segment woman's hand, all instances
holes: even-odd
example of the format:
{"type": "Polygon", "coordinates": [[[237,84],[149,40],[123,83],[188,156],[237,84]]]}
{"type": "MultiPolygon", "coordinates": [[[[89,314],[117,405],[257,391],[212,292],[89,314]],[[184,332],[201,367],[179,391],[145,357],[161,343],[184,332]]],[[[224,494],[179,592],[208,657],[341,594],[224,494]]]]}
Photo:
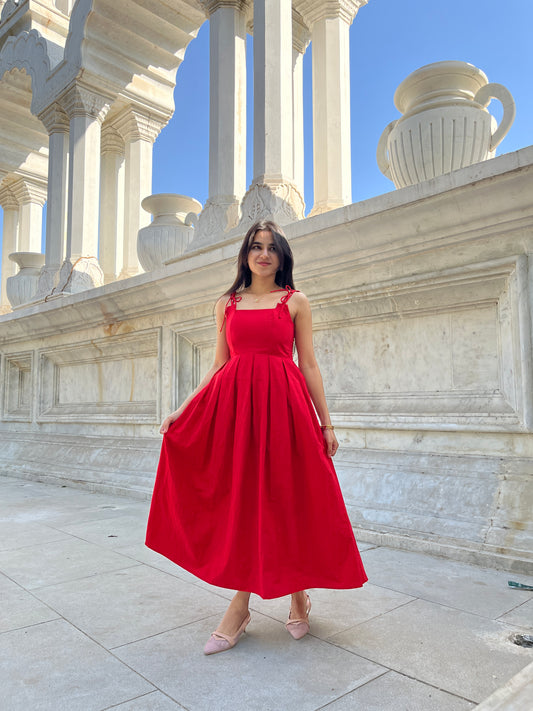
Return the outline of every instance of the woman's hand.
{"type": "Polygon", "coordinates": [[[181,414],[179,410],[172,413],[166,417],[163,421],[159,431],[161,435],[162,434],[166,434],[169,429],[171,424],[177,420],[180,414],[181,414]]]}
{"type": "Polygon", "coordinates": [[[338,449],[339,445],[333,429],[324,429],[323,434],[326,445],[326,452],[328,457],[333,457],[338,449]]]}

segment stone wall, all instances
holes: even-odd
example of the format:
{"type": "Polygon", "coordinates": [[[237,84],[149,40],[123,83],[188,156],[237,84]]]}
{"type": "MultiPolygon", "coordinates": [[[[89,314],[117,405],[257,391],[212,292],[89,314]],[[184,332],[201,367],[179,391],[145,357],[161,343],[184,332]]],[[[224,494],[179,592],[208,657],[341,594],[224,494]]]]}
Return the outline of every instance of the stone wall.
{"type": "MultiPolygon", "coordinates": [[[[386,543],[515,570],[533,572],[533,411],[532,358],[533,148],[527,148],[445,176],[289,225],[286,230],[296,257],[296,285],[309,296],[313,307],[317,351],[332,415],[342,441],[336,464],[349,511],[359,539],[386,543]]],[[[2,473],[148,497],[153,481],[159,445],[158,427],[163,416],[178,405],[210,365],[215,335],[213,302],[231,284],[240,238],[186,255],[162,269],[81,293],[58,297],[0,317],[1,381],[0,462],[2,473]]]]}

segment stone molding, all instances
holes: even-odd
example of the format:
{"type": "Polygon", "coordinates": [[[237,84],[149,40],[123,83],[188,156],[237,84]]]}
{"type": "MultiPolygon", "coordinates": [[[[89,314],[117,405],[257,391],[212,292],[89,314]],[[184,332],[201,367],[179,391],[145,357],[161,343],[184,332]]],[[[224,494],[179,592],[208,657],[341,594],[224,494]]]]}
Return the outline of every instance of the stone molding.
{"type": "Polygon", "coordinates": [[[116,128],[112,125],[104,123],[101,132],[101,154],[111,153],[123,156],[125,152],[125,146],[124,139],[116,128]]]}
{"type": "Polygon", "coordinates": [[[4,211],[9,210],[18,210],[19,206],[19,203],[13,191],[7,186],[2,185],[0,188],[0,205],[4,211]]]}
{"type": "Polygon", "coordinates": [[[250,0],[201,0],[201,3],[209,16],[221,8],[232,8],[240,12],[246,12],[251,4],[250,0]]]}
{"type": "Polygon", "coordinates": [[[27,178],[20,178],[9,184],[12,192],[19,205],[19,206],[31,203],[33,204],[37,204],[43,207],[47,199],[47,192],[46,181],[41,181],[31,180],[27,178]]]}
{"type": "Polygon", "coordinates": [[[39,381],[37,422],[101,422],[120,423],[124,422],[156,424],[160,422],[159,397],[152,399],[143,396],[150,386],[151,393],[158,394],[161,368],[161,328],[153,328],[132,334],[116,335],[79,342],[72,345],[40,349],[38,353],[39,381]],[[81,403],[70,401],[69,392],[71,380],[78,380],[84,396],[81,403]],[[95,381],[107,383],[105,392],[95,385],[95,381]],[[87,372],[95,372],[95,377],[87,379],[87,372]],[[63,373],[66,373],[66,382],[63,386],[63,373]]]}
{"type": "Polygon", "coordinates": [[[61,105],[70,119],[78,117],[90,117],[95,119],[101,124],[104,120],[107,113],[111,105],[111,99],[90,89],[83,86],[76,82],[67,89],[58,100],[61,105]]]}
{"type": "Polygon", "coordinates": [[[367,4],[368,0],[312,0],[301,7],[300,11],[306,21],[312,29],[313,24],[322,19],[339,18],[348,24],[352,23],[359,9],[363,6],[367,4]]]}
{"type": "Polygon", "coordinates": [[[54,102],[40,113],[38,117],[44,125],[49,135],[53,133],[69,133],[69,119],[68,115],[58,103],[54,102]]]}
{"type": "Polygon", "coordinates": [[[125,142],[131,142],[137,140],[143,140],[153,144],[161,131],[169,119],[162,119],[140,111],[134,107],[128,107],[113,120],[113,126],[123,138],[125,142]]]}
{"type": "Polygon", "coordinates": [[[29,351],[7,354],[3,360],[4,390],[2,419],[9,421],[26,422],[31,422],[33,415],[33,391],[34,351],[29,351]]]}
{"type": "Polygon", "coordinates": [[[310,30],[301,14],[293,6],[292,13],[292,36],[293,48],[299,53],[304,54],[310,42],[310,30]]]}

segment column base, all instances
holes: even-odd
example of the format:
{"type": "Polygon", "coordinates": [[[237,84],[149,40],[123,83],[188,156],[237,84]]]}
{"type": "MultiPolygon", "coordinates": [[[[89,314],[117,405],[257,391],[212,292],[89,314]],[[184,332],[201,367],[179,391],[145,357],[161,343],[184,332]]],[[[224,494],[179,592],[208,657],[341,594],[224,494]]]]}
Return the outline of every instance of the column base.
{"type": "Polygon", "coordinates": [[[59,266],[45,266],[41,269],[37,286],[37,291],[34,298],[35,301],[43,300],[52,295],[56,289],[59,280],[60,268],[59,266]]]}
{"type": "Polygon", "coordinates": [[[143,273],[142,267],[134,267],[127,269],[122,269],[116,280],[123,280],[143,273]]]}
{"type": "Polygon", "coordinates": [[[226,234],[239,225],[240,213],[240,200],[234,196],[218,196],[207,200],[202,211],[198,217],[198,221],[193,240],[186,250],[188,252],[193,251],[220,242],[226,234]]]}
{"type": "Polygon", "coordinates": [[[268,219],[282,225],[303,219],[304,215],[305,204],[302,196],[294,184],[288,181],[279,181],[260,177],[253,181],[243,199],[241,208],[242,215],[239,227],[246,229],[258,220],[268,219]]]}
{"type": "Polygon", "coordinates": [[[102,270],[95,257],[81,257],[75,260],[67,258],[63,263],[60,271],[57,285],[53,295],[76,293],[104,285],[104,275],[102,270]]]}
{"type": "Polygon", "coordinates": [[[308,217],[312,217],[318,215],[343,207],[351,203],[337,202],[332,202],[330,203],[319,203],[314,205],[308,217]]]}

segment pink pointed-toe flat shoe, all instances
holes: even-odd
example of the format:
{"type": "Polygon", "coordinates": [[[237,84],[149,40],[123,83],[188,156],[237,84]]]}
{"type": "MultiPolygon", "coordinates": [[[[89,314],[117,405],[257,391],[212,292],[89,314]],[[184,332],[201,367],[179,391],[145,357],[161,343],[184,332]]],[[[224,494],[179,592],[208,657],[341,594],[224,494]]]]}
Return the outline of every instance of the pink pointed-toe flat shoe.
{"type": "Polygon", "coordinates": [[[289,610],[289,617],[285,625],[287,630],[294,639],[298,640],[304,637],[310,630],[309,619],[309,615],[311,608],[311,601],[309,596],[306,592],[307,603],[306,604],[306,614],[305,618],[299,618],[291,619],[291,614],[289,610]]]}
{"type": "Polygon", "coordinates": [[[235,646],[244,632],[251,619],[250,613],[248,613],[234,636],[230,636],[216,630],[214,631],[204,647],[204,654],[207,655],[214,654],[225,651],[235,646]]]}

